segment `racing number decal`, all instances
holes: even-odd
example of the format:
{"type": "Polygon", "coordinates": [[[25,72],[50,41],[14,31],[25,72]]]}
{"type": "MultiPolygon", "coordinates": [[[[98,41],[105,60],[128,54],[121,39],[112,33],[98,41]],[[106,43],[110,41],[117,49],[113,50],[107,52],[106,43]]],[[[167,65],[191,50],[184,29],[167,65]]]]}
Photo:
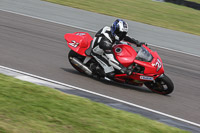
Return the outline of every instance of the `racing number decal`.
{"type": "Polygon", "coordinates": [[[161,61],[158,59],[157,60],[157,61],[155,65],[156,68],[157,66],[157,71],[159,71],[161,69],[162,65],[161,61]]]}
{"type": "Polygon", "coordinates": [[[71,41],[73,42],[69,43],[69,45],[75,48],[80,44],[75,41],[71,41]]]}

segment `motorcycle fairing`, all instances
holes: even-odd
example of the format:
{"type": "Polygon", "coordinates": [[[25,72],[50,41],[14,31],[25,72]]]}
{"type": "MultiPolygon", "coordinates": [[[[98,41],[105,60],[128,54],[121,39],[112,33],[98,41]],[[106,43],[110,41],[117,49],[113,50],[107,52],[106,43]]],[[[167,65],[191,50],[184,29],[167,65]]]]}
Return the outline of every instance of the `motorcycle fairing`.
{"type": "Polygon", "coordinates": [[[69,33],[65,34],[65,36],[64,37],[67,42],[69,48],[71,49],[77,53],[83,56],[88,56],[85,53],[85,52],[90,46],[90,44],[93,39],[88,33],[84,32],[77,32],[73,33],[69,33]]]}
{"type": "MultiPolygon", "coordinates": [[[[132,79],[132,82],[136,83],[137,81],[139,85],[141,82],[152,81],[154,80],[162,74],[164,73],[164,70],[162,61],[160,57],[157,52],[155,52],[150,49],[144,45],[142,46],[144,47],[150,52],[153,57],[154,58],[150,61],[152,62],[147,62],[135,59],[135,58],[137,55],[137,53],[132,51],[134,51],[134,50],[131,46],[127,45],[123,47],[126,47],[130,49],[131,49],[132,53],[134,53],[134,60],[130,60],[129,64],[130,62],[134,63],[145,68],[143,73],[141,73],[133,72],[132,75],[128,76],[125,74],[117,74],[116,73],[115,78],[122,81],[124,80],[124,82],[128,79],[132,79]]],[[[125,52],[123,53],[126,58],[130,56],[130,55],[127,51],[123,51],[125,52]]],[[[119,58],[120,56],[120,54],[116,55],[118,54],[115,53],[116,58],[120,60],[124,58],[119,58]]],[[[126,62],[127,61],[121,60],[120,64],[121,62],[124,65],[126,62]]],[[[116,51],[116,49],[118,45],[114,47],[116,51]]],[[[120,49],[122,47],[121,45],[120,49]]],[[[128,81],[131,82],[131,80],[128,81]]],[[[133,59],[133,54],[132,57],[133,59]]]]}
{"type": "Polygon", "coordinates": [[[158,54],[157,52],[153,52],[152,55],[155,57],[153,61],[152,60],[152,65],[156,64],[155,65],[156,69],[156,73],[159,74],[163,74],[164,72],[164,68],[162,60],[158,54]]]}
{"type": "Polygon", "coordinates": [[[148,62],[137,60],[135,58],[134,63],[135,63],[139,65],[144,67],[145,68],[144,73],[144,75],[154,74],[155,75],[160,75],[164,73],[164,69],[162,61],[160,57],[156,51],[155,52],[148,48],[148,47],[144,45],[141,47],[143,47],[148,50],[148,52],[153,56],[153,60],[152,58],[151,62],[148,62]]]}

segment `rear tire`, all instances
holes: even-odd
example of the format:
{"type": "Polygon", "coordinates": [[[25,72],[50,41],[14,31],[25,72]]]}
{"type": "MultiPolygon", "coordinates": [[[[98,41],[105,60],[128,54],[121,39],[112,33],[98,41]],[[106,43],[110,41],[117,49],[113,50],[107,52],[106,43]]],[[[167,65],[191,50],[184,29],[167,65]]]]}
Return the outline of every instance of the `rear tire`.
{"type": "Polygon", "coordinates": [[[74,68],[81,73],[86,73],[84,71],[71,62],[70,56],[71,57],[75,57],[81,61],[82,63],[83,61],[85,58],[85,57],[78,54],[72,50],[71,49],[68,55],[68,59],[70,63],[73,67],[74,68]]]}
{"type": "Polygon", "coordinates": [[[145,86],[154,92],[159,94],[166,95],[172,93],[174,89],[174,85],[170,78],[168,77],[164,74],[163,77],[157,78],[155,83],[153,82],[147,82],[146,81],[145,86]]]}

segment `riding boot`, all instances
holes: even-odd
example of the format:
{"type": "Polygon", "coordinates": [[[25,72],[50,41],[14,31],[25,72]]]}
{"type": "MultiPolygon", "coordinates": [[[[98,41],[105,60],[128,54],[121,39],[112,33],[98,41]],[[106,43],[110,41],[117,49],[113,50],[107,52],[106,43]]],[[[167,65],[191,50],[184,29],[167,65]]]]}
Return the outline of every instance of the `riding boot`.
{"type": "Polygon", "coordinates": [[[114,79],[115,75],[115,72],[109,72],[111,73],[106,73],[106,77],[110,79],[114,79]]]}
{"type": "Polygon", "coordinates": [[[101,77],[105,77],[105,73],[103,69],[99,67],[101,66],[97,65],[99,64],[91,63],[90,66],[91,71],[92,69],[93,75],[97,75],[101,77]]]}

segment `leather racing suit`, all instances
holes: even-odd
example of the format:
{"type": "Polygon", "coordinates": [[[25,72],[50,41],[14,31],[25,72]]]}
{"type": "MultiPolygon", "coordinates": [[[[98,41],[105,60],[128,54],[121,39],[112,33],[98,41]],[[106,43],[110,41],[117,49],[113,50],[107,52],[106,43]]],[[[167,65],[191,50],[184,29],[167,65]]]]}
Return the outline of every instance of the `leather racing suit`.
{"type": "MultiPolygon", "coordinates": [[[[115,69],[122,71],[120,72],[122,73],[131,74],[131,71],[130,71],[125,67],[118,61],[116,59],[113,54],[112,49],[113,45],[115,45],[117,41],[122,41],[120,40],[115,40],[115,39],[111,34],[111,28],[107,26],[105,26],[105,27],[98,31],[95,36],[92,43],[92,55],[98,62],[103,68],[106,76],[110,78],[112,78],[113,77],[115,73],[114,74],[115,69]]],[[[122,40],[127,42],[132,43],[138,46],[138,47],[142,45],[140,43],[139,41],[134,39],[135,38],[130,38],[127,34],[122,40]]]]}

